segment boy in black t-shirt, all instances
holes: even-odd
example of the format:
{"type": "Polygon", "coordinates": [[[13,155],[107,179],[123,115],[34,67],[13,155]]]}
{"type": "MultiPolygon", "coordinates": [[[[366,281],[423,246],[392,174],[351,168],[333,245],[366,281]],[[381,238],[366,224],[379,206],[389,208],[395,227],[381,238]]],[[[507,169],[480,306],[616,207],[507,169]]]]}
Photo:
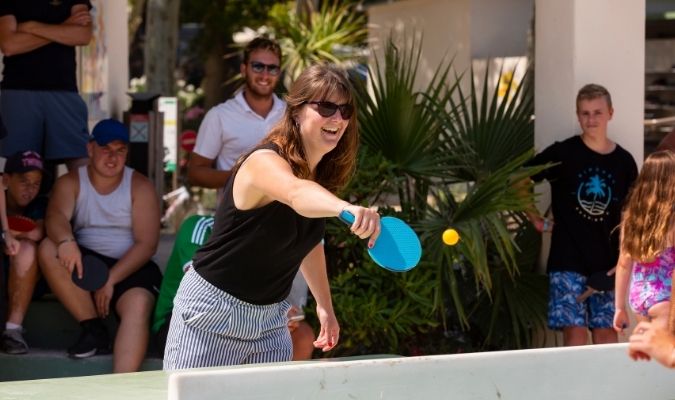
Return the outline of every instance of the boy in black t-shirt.
{"type": "Polygon", "coordinates": [[[595,273],[604,274],[615,266],[618,258],[619,232],[615,228],[619,224],[623,202],[637,174],[637,166],[631,154],[607,137],[607,125],[613,114],[610,93],[603,87],[594,83],[582,87],[577,96],[577,116],[582,132],[561,142],[556,142],[545,149],[531,161],[532,165],[555,163],[552,167],[533,177],[535,181],[548,180],[551,186],[553,222],[534,213],[529,216],[536,229],[541,232],[552,230],[551,247],[547,265],[550,280],[548,321],[549,329],[562,330],[564,346],[581,345],[588,343],[588,328],[592,333],[592,341],[596,344],[617,342],[617,334],[612,328],[614,308],[614,291],[598,292],[582,301],[576,300],[586,289],[587,279],[595,273]]]}

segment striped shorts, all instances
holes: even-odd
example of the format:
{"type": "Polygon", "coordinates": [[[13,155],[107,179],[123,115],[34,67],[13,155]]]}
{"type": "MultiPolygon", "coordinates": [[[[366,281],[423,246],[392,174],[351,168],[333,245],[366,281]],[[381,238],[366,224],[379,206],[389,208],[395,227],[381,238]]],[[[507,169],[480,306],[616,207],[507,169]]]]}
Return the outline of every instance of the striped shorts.
{"type": "Polygon", "coordinates": [[[163,368],[167,370],[258,363],[290,361],[292,357],[292,343],[287,324],[287,314],[291,305],[286,301],[269,305],[255,305],[240,300],[217,288],[202,278],[194,269],[190,269],[182,279],[174,301],[174,308],[167,339],[163,368]]]}

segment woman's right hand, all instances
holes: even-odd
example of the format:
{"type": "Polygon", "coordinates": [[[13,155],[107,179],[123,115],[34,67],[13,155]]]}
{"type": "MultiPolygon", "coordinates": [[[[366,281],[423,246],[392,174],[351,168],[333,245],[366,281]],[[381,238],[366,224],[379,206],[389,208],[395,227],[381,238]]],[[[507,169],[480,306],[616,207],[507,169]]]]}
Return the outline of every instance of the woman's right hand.
{"type": "Polygon", "coordinates": [[[349,229],[356,235],[363,239],[369,238],[368,245],[369,249],[373,247],[380,233],[380,217],[377,211],[364,207],[349,204],[342,209],[348,211],[354,216],[354,222],[349,229]]]}

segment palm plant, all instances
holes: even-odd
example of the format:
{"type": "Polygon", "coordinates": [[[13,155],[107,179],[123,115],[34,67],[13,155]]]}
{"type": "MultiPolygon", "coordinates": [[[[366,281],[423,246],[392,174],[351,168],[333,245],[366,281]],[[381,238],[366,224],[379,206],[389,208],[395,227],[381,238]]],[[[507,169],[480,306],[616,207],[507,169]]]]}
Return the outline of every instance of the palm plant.
{"type": "Polygon", "coordinates": [[[515,279],[510,271],[501,264],[499,260],[493,260],[491,271],[493,285],[490,291],[478,291],[470,307],[469,316],[473,329],[478,331],[482,346],[489,348],[523,348],[532,343],[532,333],[545,325],[547,293],[547,280],[546,276],[536,272],[536,265],[541,236],[527,223],[518,227],[515,236],[515,240],[521,250],[516,254],[516,263],[518,267],[518,274],[515,279]]]}
{"type": "Polygon", "coordinates": [[[325,61],[336,64],[342,65],[360,57],[360,48],[364,44],[367,37],[366,19],[363,13],[356,12],[352,3],[335,1],[333,2],[324,2],[318,11],[310,8],[307,13],[295,13],[295,2],[288,2],[275,5],[269,13],[270,25],[279,41],[284,55],[283,66],[285,73],[285,86],[290,88],[290,83],[295,80],[306,67],[319,61],[325,61]]]}
{"type": "MultiPolygon", "coordinates": [[[[450,83],[447,78],[453,62],[444,63],[437,68],[431,81],[422,92],[413,89],[421,51],[399,49],[391,39],[385,47],[384,62],[376,58],[374,71],[369,72],[372,88],[370,93],[362,85],[358,91],[360,131],[369,174],[376,160],[378,170],[385,173],[369,184],[353,183],[351,189],[359,185],[359,199],[369,204],[376,200],[387,199],[386,203],[400,205],[399,214],[420,230],[425,253],[422,266],[408,274],[417,274],[429,269],[434,269],[434,281],[426,283],[434,292],[434,309],[442,316],[446,332],[454,325],[480,332],[479,346],[508,346],[521,347],[528,344],[531,330],[542,325],[542,306],[545,302],[545,282],[530,272],[532,266],[523,262],[523,247],[530,249],[523,241],[523,212],[532,206],[534,197],[515,188],[519,182],[540,171],[543,167],[524,167],[525,163],[533,154],[533,103],[530,93],[524,86],[508,85],[504,99],[487,89],[488,73],[484,78],[484,89],[480,97],[472,79],[468,94],[460,86],[462,75],[450,83]],[[443,231],[450,226],[460,232],[461,240],[455,247],[445,246],[440,239],[443,231]],[[465,188],[461,202],[449,185],[458,183],[465,188]],[[493,335],[500,330],[511,333],[505,336],[493,335]]],[[[411,49],[421,49],[421,38],[414,38],[411,49]]],[[[353,180],[359,183],[362,173],[353,180]]]]}
{"type": "Polygon", "coordinates": [[[372,156],[381,157],[387,162],[391,171],[390,179],[383,179],[382,184],[378,185],[380,192],[374,194],[378,196],[383,193],[395,193],[404,212],[415,219],[426,207],[426,197],[432,178],[441,178],[454,167],[452,154],[443,150],[442,122],[436,114],[436,110],[428,106],[430,98],[440,102],[453,94],[457,87],[457,83],[448,87],[446,77],[452,66],[451,61],[438,67],[429,84],[421,92],[414,89],[421,51],[422,36],[414,36],[411,47],[417,51],[400,50],[390,39],[385,47],[383,64],[375,57],[375,67],[369,70],[369,79],[372,84],[371,91],[361,82],[356,82],[359,106],[358,118],[364,151],[372,156]]]}

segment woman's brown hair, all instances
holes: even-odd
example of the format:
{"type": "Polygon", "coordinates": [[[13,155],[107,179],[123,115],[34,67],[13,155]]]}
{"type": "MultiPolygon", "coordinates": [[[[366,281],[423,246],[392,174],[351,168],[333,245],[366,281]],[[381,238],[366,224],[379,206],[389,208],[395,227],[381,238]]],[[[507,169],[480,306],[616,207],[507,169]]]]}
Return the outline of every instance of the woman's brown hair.
{"type": "Polygon", "coordinates": [[[672,229],[675,200],[675,154],[666,150],[653,153],[646,159],[641,171],[633,185],[624,208],[621,225],[621,250],[635,260],[646,262],[651,261],[660,253],[672,244],[672,229]]]}
{"type": "Polygon", "coordinates": [[[293,84],[286,98],[287,108],[283,117],[263,140],[262,144],[273,143],[279,147],[281,156],[289,163],[295,176],[305,179],[312,179],[330,191],[336,193],[347,184],[353,173],[355,167],[358,144],[359,143],[355,101],[351,84],[345,71],[333,65],[325,64],[317,64],[307,67],[293,84]],[[354,111],[351,116],[347,127],[336,147],[321,158],[313,177],[304,152],[299,125],[295,122],[302,107],[311,101],[326,101],[331,98],[336,98],[354,107],[354,111]]]}

